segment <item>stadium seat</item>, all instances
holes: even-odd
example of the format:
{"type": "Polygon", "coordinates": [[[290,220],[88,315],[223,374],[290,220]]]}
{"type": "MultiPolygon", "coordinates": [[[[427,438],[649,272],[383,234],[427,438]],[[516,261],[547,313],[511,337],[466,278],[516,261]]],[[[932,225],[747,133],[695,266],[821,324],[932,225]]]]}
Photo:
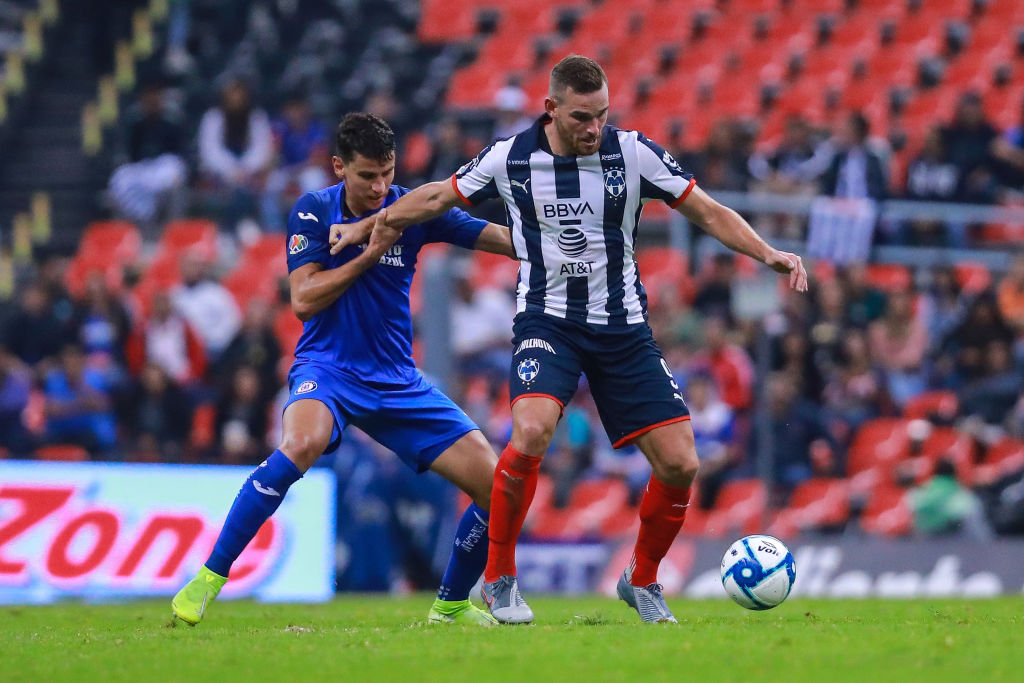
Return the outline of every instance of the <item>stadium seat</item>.
{"type": "Polygon", "coordinates": [[[628,489],[622,481],[615,479],[603,479],[601,480],[587,480],[577,483],[572,491],[568,505],[563,509],[557,509],[549,506],[536,520],[531,527],[531,534],[538,538],[578,538],[584,536],[596,535],[608,519],[628,504],[628,489]]]}
{"type": "Polygon", "coordinates": [[[420,40],[426,43],[442,43],[466,40],[475,36],[477,24],[477,8],[470,3],[451,3],[444,0],[421,0],[420,5],[421,16],[417,28],[417,34],[420,40]]]}
{"type": "Polygon", "coordinates": [[[982,461],[974,467],[973,480],[974,485],[988,485],[1001,477],[1024,469],[1024,441],[1006,437],[988,447],[982,461]]]}
{"type": "Polygon", "coordinates": [[[769,533],[778,537],[786,537],[800,532],[844,525],[849,515],[850,506],[848,482],[842,479],[824,478],[814,478],[799,484],[793,492],[786,507],[777,513],[769,529],[769,533]]]}
{"type": "Polygon", "coordinates": [[[868,498],[860,520],[861,529],[869,533],[887,536],[902,536],[907,534],[911,531],[913,524],[912,516],[906,501],[906,490],[891,486],[885,486],[872,490],[868,498]]]}
{"type": "Polygon", "coordinates": [[[554,485],[551,477],[544,473],[539,473],[537,486],[533,500],[524,522],[524,532],[532,533],[532,528],[537,521],[553,508],[554,485]]]}
{"type": "Polygon", "coordinates": [[[959,406],[956,392],[945,390],[937,390],[923,393],[913,397],[906,404],[903,414],[906,419],[928,419],[932,416],[937,415],[948,421],[956,416],[959,406]]]}
{"type": "Polygon", "coordinates": [[[38,460],[47,461],[83,462],[89,460],[89,454],[87,450],[80,446],[72,444],[54,444],[52,445],[42,446],[36,449],[35,453],[38,460]]]}
{"type": "Polygon", "coordinates": [[[953,462],[956,468],[958,478],[964,482],[972,482],[971,473],[974,464],[975,444],[972,437],[951,427],[936,427],[925,440],[922,447],[921,455],[929,461],[929,465],[923,473],[919,473],[924,479],[931,475],[936,461],[942,458],[948,458],[953,462]]]}
{"type": "Polygon", "coordinates": [[[216,223],[206,219],[184,219],[169,222],[165,227],[158,243],[158,248],[164,255],[178,257],[186,251],[194,250],[204,258],[208,260],[216,260],[217,253],[218,233],[216,223]]]}
{"type": "Polygon", "coordinates": [[[862,492],[888,480],[893,466],[909,454],[910,439],[907,433],[908,420],[895,418],[879,418],[865,423],[857,430],[848,452],[847,465],[847,473],[850,479],[853,492],[862,492]]]}
{"type": "Polygon", "coordinates": [[[290,354],[294,351],[304,328],[303,323],[297,318],[289,305],[283,305],[278,308],[273,321],[273,333],[278,344],[283,353],[290,354]]]}
{"type": "Polygon", "coordinates": [[[964,292],[970,294],[977,294],[986,290],[991,284],[991,272],[985,264],[962,262],[954,265],[954,274],[958,283],[964,292]]]}
{"type": "Polygon", "coordinates": [[[189,440],[190,447],[195,451],[200,451],[213,447],[217,441],[216,428],[216,406],[212,403],[204,403],[197,406],[193,414],[189,440]]]}
{"type": "Polygon", "coordinates": [[[519,262],[500,255],[479,251],[474,251],[470,271],[470,282],[474,289],[493,288],[509,291],[514,291],[517,284],[519,262]]]}
{"type": "Polygon", "coordinates": [[[911,271],[907,266],[899,264],[888,264],[874,263],[866,265],[866,276],[869,283],[875,287],[887,292],[904,291],[908,290],[912,287],[913,281],[911,271]]]}
{"type": "Polygon", "coordinates": [[[76,257],[93,255],[121,263],[132,261],[138,258],[141,252],[142,240],[139,230],[133,223],[126,221],[99,221],[88,224],[84,230],[76,252],[76,257]]]}
{"type": "Polygon", "coordinates": [[[641,281],[647,294],[649,307],[657,308],[659,299],[667,293],[676,297],[679,302],[691,303],[696,293],[696,286],[690,274],[687,256],[677,249],[670,247],[647,247],[636,253],[636,261],[641,281]]]}
{"type": "Polygon", "coordinates": [[[748,534],[755,533],[764,526],[765,516],[767,508],[767,490],[764,483],[757,479],[745,479],[727,482],[720,490],[713,508],[705,524],[704,534],[719,537],[735,534],[748,534]]]}

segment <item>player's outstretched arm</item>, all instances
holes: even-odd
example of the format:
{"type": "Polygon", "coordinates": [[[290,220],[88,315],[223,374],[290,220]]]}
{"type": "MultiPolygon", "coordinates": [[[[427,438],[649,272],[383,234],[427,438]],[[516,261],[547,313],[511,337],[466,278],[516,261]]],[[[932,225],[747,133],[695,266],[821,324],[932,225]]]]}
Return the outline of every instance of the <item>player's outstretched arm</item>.
{"type": "Polygon", "coordinates": [[[515,260],[518,260],[511,240],[511,234],[510,229],[506,226],[492,223],[488,223],[479,236],[473,247],[476,250],[488,252],[503,255],[515,260]]]}
{"type": "Polygon", "coordinates": [[[737,212],[717,202],[695,185],[690,193],[676,209],[684,216],[734,251],[747,255],[766,264],[778,273],[788,274],[790,287],[799,292],[806,292],[808,285],[806,271],[800,257],[792,253],[779,251],[767,244],[737,212]]]}
{"type": "MultiPolygon", "coordinates": [[[[450,181],[450,180],[427,183],[408,193],[387,208],[387,226],[400,232],[410,225],[421,223],[436,217],[456,206],[461,202],[450,181]]],[[[353,224],[332,224],[330,233],[331,253],[335,255],[347,246],[366,242],[374,228],[374,222],[368,218],[353,224]]]]}
{"type": "Polygon", "coordinates": [[[342,294],[367,270],[375,265],[399,237],[401,233],[384,225],[389,209],[384,209],[375,215],[375,223],[381,224],[381,229],[373,232],[373,236],[361,254],[337,268],[325,270],[322,264],[314,262],[307,263],[293,270],[289,276],[291,303],[293,311],[298,318],[305,322],[329,306],[342,294]]]}

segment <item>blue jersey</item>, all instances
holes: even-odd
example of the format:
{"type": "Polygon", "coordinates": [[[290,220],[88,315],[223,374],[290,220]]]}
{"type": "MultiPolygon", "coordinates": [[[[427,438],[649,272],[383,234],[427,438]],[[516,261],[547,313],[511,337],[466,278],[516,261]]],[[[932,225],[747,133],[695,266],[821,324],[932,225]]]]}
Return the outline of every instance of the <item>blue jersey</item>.
{"type": "MultiPolygon", "coordinates": [[[[310,361],[325,363],[368,382],[402,383],[420,376],[412,358],[412,324],[409,306],[409,293],[419,251],[426,243],[445,242],[471,249],[487,223],[455,208],[434,219],[408,227],[376,265],[363,273],[336,301],[306,322],[295,352],[297,364],[310,361]]],[[[287,248],[289,272],[307,263],[319,263],[326,269],[336,268],[358,256],[362,247],[349,247],[336,255],[330,255],[329,234],[331,224],[355,222],[366,216],[351,216],[345,206],[345,183],[340,183],[326,189],[305,194],[296,203],[289,216],[287,248]]],[[[384,203],[387,207],[410,190],[392,184],[384,203]]]]}

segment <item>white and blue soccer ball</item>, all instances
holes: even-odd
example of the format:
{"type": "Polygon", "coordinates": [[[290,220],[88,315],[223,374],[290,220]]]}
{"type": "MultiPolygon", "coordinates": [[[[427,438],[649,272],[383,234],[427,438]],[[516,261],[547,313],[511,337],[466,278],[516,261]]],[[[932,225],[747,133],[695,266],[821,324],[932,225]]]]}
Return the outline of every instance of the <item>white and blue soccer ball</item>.
{"type": "Polygon", "coordinates": [[[722,582],[726,592],[733,601],[750,610],[767,610],[779,605],[788,597],[796,578],[794,557],[787,547],[778,539],[768,535],[751,535],[735,541],[726,552],[721,565],[722,582]]]}

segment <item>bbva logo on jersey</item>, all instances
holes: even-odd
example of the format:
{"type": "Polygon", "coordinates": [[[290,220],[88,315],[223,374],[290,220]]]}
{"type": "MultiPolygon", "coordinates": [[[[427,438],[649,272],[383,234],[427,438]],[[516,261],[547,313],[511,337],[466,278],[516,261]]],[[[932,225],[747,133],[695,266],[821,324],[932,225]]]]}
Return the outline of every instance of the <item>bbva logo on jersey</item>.
{"type": "Polygon", "coordinates": [[[290,238],[288,251],[291,256],[302,251],[308,247],[308,240],[306,236],[301,234],[295,234],[290,238]]]}

